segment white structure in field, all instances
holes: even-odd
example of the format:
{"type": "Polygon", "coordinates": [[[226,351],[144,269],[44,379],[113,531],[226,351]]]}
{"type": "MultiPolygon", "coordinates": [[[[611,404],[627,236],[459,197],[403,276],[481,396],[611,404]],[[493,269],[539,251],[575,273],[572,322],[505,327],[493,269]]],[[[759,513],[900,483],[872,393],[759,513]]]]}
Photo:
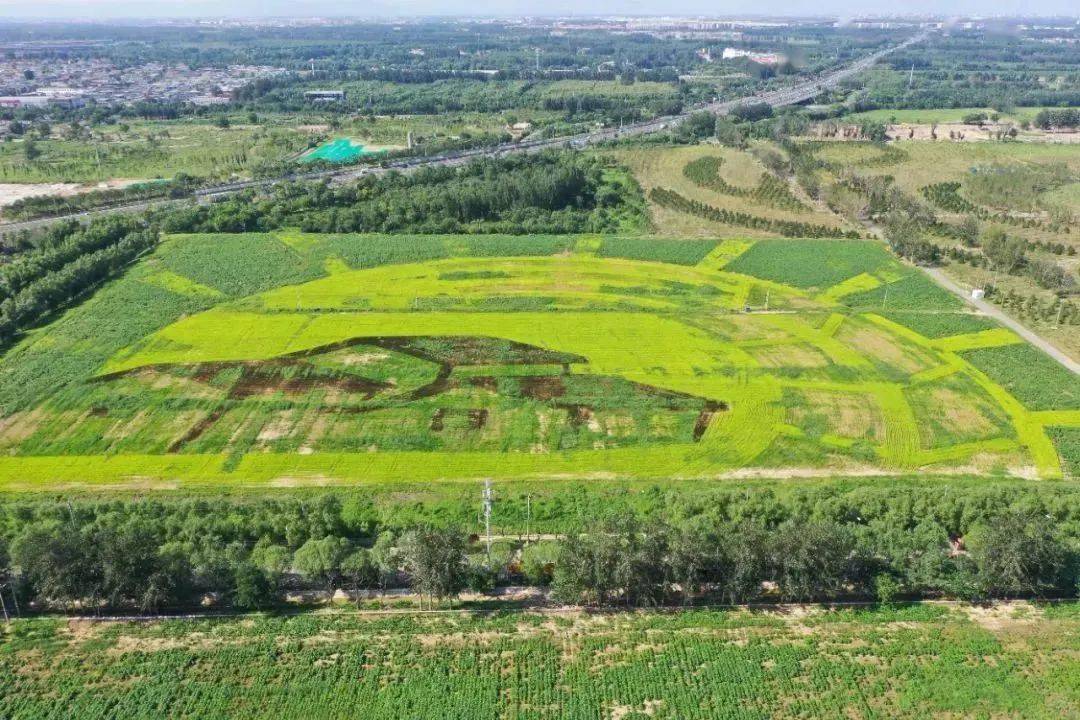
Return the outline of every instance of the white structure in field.
{"type": "Polygon", "coordinates": [[[746,58],[753,62],[764,65],[777,65],[785,61],[786,58],[782,55],[777,53],[761,53],[729,47],[726,47],[722,54],[722,59],[727,60],[739,58],[746,58]]]}
{"type": "Polygon", "coordinates": [[[981,288],[973,288],[971,291],[971,300],[982,300],[985,296],[985,290],[981,288]]]}

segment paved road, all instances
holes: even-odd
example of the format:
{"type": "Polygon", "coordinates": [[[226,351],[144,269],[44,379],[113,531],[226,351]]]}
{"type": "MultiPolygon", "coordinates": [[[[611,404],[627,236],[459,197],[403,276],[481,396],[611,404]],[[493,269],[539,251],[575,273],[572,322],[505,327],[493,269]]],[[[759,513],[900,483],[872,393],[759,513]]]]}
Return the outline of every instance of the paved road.
{"type": "Polygon", "coordinates": [[[972,299],[969,292],[954,281],[946,276],[940,268],[921,268],[942,287],[959,296],[971,305],[1005,325],[1033,345],[1042,350],[1062,365],[1075,374],[1080,375],[1080,364],[1048,341],[1005,313],[1000,309],[988,301],[972,299]]]}
{"type": "MultiPolygon", "coordinates": [[[[727,114],[739,105],[751,102],[763,102],[775,107],[788,106],[809,100],[826,90],[834,88],[842,81],[869,68],[883,57],[925,39],[931,31],[923,31],[899,44],[868,55],[844,67],[817,78],[813,78],[788,88],[759,93],[733,100],[705,104],[678,115],[661,117],[616,128],[608,128],[589,133],[528,141],[447,153],[428,157],[409,158],[390,162],[384,167],[363,166],[296,174],[277,178],[229,183],[197,190],[193,199],[203,202],[251,188],[268,187],[286,181],[324,179],[345,182],[367,175],[377,175],[391,171],[406,172],[425,166],[451,166],[463,164],[478,157],[496,157],[513,153],[534,153],[553,148],[581,148],[595,143],[659,132],[669,129],[686,120],[694,112],[705,110],[718,114],[727,114]]],[[[41,228],[57,222],[72,219],[83,221],[95,216],[123,212],[138,212],[152,208],[190,202],[192,197],[175,200],[161,199],[20,222],[0,223],[0,233],[41,228]]]]}

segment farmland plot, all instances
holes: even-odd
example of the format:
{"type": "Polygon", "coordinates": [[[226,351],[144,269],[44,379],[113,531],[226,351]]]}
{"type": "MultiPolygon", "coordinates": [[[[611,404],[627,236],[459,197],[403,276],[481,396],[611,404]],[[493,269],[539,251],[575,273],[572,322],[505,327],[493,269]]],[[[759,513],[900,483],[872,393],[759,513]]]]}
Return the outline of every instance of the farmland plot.
{"type": "Polygon", "coordinates": [[[705,611],[603,615],[556,613],[458,614],[390,617],[341,612],[289,617],[245,617],[210,620],[88,624],[44,619],[18,622],[0,646],[0,714],[6,717],[155,718],[165,715],[210,718],[350,717],[360,708],[370,718],[412,717],[569,719],[666,718],[878,718],[977,717],[1076,718],[1080,700],[1076,683],[1079,621],[1074,606],[1042,608],[1022,604],[983,610],[923,606],[895,609],[829,611],[798,608],[791,612],[705,611]]]}
{"type": "Polygon", "coordinates": [[[578,477],[713,477],[747,469],[782,475],[803,468],[825,474],[906,473],[914,470],[1058,477],[1074,460],[1075,446],[1060,433],[1080,424],[1076,392],[1036,396],[1006,376],[1010,366],[983,361],[994,353],[1033,352],[1015,335],[970,311],[872,243],[800,240],[653,241],[612,237],[328,236],[281,233],[274,235],[179,236],[90,301],[8,350],[0,377],[0,483],[9,490],[154,480],[185,483],[294,484],[365,480],[578,477]]]}

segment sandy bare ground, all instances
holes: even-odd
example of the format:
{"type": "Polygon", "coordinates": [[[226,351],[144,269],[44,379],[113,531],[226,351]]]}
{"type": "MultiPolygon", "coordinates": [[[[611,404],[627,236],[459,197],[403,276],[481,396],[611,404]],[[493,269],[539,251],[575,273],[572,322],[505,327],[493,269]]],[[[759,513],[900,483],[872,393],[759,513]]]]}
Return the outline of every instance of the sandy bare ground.
{"type": "Polygon", "coordinates": [[[1080,131],[1046,131],[1035,129],[1023,130],[1017,126],[1007,123],[998,124],[988,123],[982,126],[962,123],[942,123],[935,126],[926,124],[900,124],[887,126],[887,133],[892,138],[902,140],[932,140],[935,132],[939,141],[981,142],[990,141],[998,141],[998,134],[1015,127],[1017,133],[1015,140],[1031,142],[1071,144],[1080,143],[1080,131]]]}
{"type": "Polygon", "coordinates": [[[112,189],[121,188],[144,181],[139,179],[122,179],[118,178],[96,183],[0,183],[0,208],[25,198],[43,196],[70,196],[96,190],[112,189]]]}
{"type": "MultiPolygon", "coordinates": [[[[1016,129],[1015,141],[1045,143],[1073,144],[1080,143],[1080,131],[1047,131],[1033,128],[1025,131],[1014,123],[986,123],[982,126],[959,122],[932,124],[908,123],[890,124],[886,126],[886,132],[890,140],[905,141],[912,140],[932,141],[936,133],[936,141],[973,142],[999,141],[998,133],[1007,133],[1012,128],[1016,129]]],[[[822,123],[811,129],[809,136],[815,138],[841,141],[863,139],[858,134],[858,125],[839,124],[839,131],[834,135],[827,133],[828,124],[822,123]],[[845,137],[845,130],[849,133],[845,137]]]]}
{"type": "Polygon", "coordinates": [[[51,195],[70,195],[78,192],[82,185],[71,183],[44,183],[40,184],[2,183],[0,187],[0,206],[6,206],[24,198],[51,195]]]}

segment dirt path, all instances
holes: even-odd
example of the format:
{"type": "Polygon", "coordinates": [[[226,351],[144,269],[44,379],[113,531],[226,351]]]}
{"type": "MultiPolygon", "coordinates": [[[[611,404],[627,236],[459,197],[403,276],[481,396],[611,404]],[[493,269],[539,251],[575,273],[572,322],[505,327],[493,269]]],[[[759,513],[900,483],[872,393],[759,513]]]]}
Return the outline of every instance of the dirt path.
{"type": "MultiPolygon", "coordinates": [[[[941,269],[916,266],[942,288],[960,297],[963,301],[1003,324],[1031,344],[1043,351],[1060,364],[1075,374],[1080,375],[1080,364],[1047,340],[1016,320],[988,301],[973,299],[968,291],[946,275],[941,269]]],[[[863,222],[864,226],[884,243],[884,236],[881,228],[871,222],[863,222]]]]}
{"type": "Polygon", "coordinates": [[[922,268],[937,284],[960,297],[966,302],[1009,328],[1030,343],[1043,351],[1055,360],[1075,374],[1080,375],[1080,364],[1048,341],[1002,311],[988,301],[972,299],[967,291],[949,277],[939,268],[922,268]]]}

